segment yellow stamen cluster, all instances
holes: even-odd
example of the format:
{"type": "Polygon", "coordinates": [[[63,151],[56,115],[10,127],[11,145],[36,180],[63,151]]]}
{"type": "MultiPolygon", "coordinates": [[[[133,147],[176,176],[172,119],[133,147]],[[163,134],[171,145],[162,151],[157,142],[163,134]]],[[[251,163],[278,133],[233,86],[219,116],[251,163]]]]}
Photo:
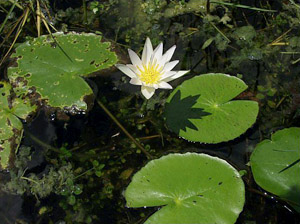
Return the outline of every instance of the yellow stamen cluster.
{"type": "Polygon", "coordinates": [[[161,71],[162,73],[163,68],[158,66],[160,65],[158,64],[149,62],[148,65],[144,65],[143,63],[143,67],[142,69],[138,67],[137,67],[140,72],[139,77],[141,81],[147,84],[157,84],[160,80],[162,75],[161,71]]]}

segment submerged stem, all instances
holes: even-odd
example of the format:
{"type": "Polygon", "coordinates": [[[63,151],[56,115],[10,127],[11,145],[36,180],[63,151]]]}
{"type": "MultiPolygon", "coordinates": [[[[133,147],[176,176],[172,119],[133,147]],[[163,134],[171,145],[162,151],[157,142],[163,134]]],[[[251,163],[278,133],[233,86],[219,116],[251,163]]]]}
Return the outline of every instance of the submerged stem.
{"type": "Polygon", "coordinates": [[[84,175],[90,171],[96,168],[94,167],[92,168],[87,170],[75,177],[74,178],[74,179],[78,179],[80,177],[84,175]]]}
{"type": "Polygon", "coordinates": [[[83,0],[83,18],[84,24],[86,27],[87,23],[87,9],[86,0],[83,0]]]}
{"type": "Polygon", "coordinates": [[[96,100],[98,104],[105,112],[118,126],[132,141],[147,157],[148,159],[152,159],[153,158],[143,147],[133,136],[129,133],[117,119],[104,105],[101,101],[97,99],[98,100],[96,100]]]}
{"type": "Polygon", "coordinates": [[[62,152],[58,149],[44,142],[29,132],[26,132],[26,133],[30,139],[31,139],[39,145],[47,149],[50,149],[55,152],[59,153],[62,152]]]}
{"type": "MultiPolygon", "coordinates": [[[[246,5],[231,3],[216,1],[210,1],[211,3],[223,5],[235,7],[239,8],[243,8],[245,9],[258,11],[267,12],[277,12],[277,10],[266,9],[262,8],[253,7],[246,5]]],[[[291,1],[293,0],[289,0],[291,1]]]]}
{"type": "Polygon", "coordinates": [[[32,182],[38,185],[39,185],[39,182],[36,181],[30,178],[28,178],[23,176],[19,178],[26,180],[30,182],[32,182]]]}

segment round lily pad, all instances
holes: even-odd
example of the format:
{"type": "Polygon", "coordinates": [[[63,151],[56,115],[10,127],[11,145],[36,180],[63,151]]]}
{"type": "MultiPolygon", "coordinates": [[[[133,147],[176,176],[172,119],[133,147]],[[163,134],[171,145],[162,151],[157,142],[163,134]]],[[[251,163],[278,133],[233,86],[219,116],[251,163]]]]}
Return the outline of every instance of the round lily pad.
{"type": "Polygon", "coordinates": [[[35,96],[39,96],[40,99],[45,101],[49,106],[69,110],[71,109],[80,111],[88,109],[84,98],[93,94],[92,90],[83,78],[98,70],[105,69],[115,64],[117,60],[116,54],[110,51],[110,43],[101,41],[101,36],[92,34],[83,34],[71,33],[67,34],[57,33],[52,36],[42,36],[21,44],[16,48],[16,52],[11,56],[17,58],[17,67],[10,67],[8,70],[8,77],[10,82],[14,84],[16,93],[20,95],[29,93],[36,92],[35,96]]]}
{"type": "Polygon", "coordinates": [[[278,131],[272,135],[271,140],[265,140],[258,144],[251,156],[250,161],[252,171],[256,183],[264,189],[288,201],[299,213],[300,211],[300,128],[292,127],[294,128],[289,128],[278,131]]]}
{"type": "Polygon", "coordinates": [[[153,214],[145,223],[149,224],[152,223],[170,223],[174,224],[179,223],[214,223],[233,224],[236,220],[243,208],[245,199],[243,182],[237,170],[236,170],[224,160],[204,154],[187,153],[185,154],[171,154],[149,162],[149,163],[133,176],[132,180],[125,192],[125,196],[128,207],[137,207],[162,206],[162,208],[153,214]]]}
{"type": "Polygon", "coordinates": [[[36,107],[31,105],[28,98],[19,99],[21,98],[12,98],[11,93],[11,85],[5,82],[0,82],[0,170],[5,169],[8,167],[13,158],[21,140],[23,132],[23,127],[22,123],[19,118],[25,119],[29,113],[35,111],[36,107]]]}
{"type": "Polygon", "coordinates": [[[259,108],[257,102],[246,100],[231,100],[248,88],[243,81],[238,78],[224,74],[211,73],[195,77],[184,82],[173,91],[167,100],[165,111],[166,121],[168,128],[187,140],[208,143],[217,143],[234,139],[242,134],[255,123],[259,108]]]}

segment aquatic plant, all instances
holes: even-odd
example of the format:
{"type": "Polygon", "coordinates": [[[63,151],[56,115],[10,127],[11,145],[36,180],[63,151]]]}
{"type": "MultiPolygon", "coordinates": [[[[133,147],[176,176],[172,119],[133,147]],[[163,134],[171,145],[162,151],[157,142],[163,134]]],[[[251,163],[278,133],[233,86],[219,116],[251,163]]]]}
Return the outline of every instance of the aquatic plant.
{"type": "Polygon", "coordinates": [[[300,144],[300,128],[295,127],[291,127],[276,132],[271,136],[271,140],[266,139],[257,145],[250,158],[250,163],[254,178],[257,184],[267,191],[279,196],[284,200],[285,200],[299,212],[300,212],[300,144]]]}
{"type": "Polygon", "coordinates": [[[241,80],[236,77],[218,73],[212,74],[204,74],[190,79],[184,82],[173,91],[167,100],[165,111],[166,122],[169,129],[187,140],[208,143],[217,143],[234,139],[242,134],[255,123],[259,108],[257,102],[246,100],[231,100],[247,89],[247,85],[241,80]]]}
{"type": "Polygon", "coordinates": [[[29,97],[15,97],[10,84],[6,82],[0,81],[0,170],[7,169],[9,165],[12,165],[13,160],[22,138],[23,134],[23,125],[20,119],[26,119],[28,115],[36,110],[36,106],[32,106],[29,97]]]}
{"type": "Polygon", "coordinates": [[[121,64],[116,64],[116,67],[119,69],[129,77],[131,78],[130,83],[134,85],[141,85],[141,91],[146,99],[150,99],[153,95],[156,89],[160,88],[165,89],[172,89],[172,86],[168,82],[178,78],[184,75],[190,71],[172,71],[173,68],[178,64],[179,60],[170,61],[174,53],[176,46],[173,46],[167,51],[163,54],[163,43],[161,43],[153,50],[151,42],[149,38],[147,38],[144,47],[141,60],[135,52],[130,49],[128,51],[132,64],[123,65],[121,64]]]}
{"type": "MultiPolygon", "coordinates": [[[[25,26],[29,23],[32,18],[36,21],[36,30],[38,38],[41,34],[42,30],[42,25],[43,23],[48,33],[51,34],[51,29],[57,32],[56,28],[53,25],[53,19],[50,13],[49,6],[49,1],[41,1],[41,5],[39,0],[31,1],[33,0],[28,0],[18,1],[10,0],[8,1],[0,1],[0,5],[11,5],[10,9],[7,14],[0,28],[0,34],[5,33],[7,38],[11,36],[14,31],[16,31],[14,38],[6,53],[0,61],[0,66],[4,62],[13,48],[16,42],[19,38],[25,26]],[[18,10],[23,12],[21,16],[17,19],[15,17],[18,10]],[[11,23],[14,25],[9,24],[10,19],[16,20],[11,23]]],[[[1,42],[0,46],[3,44],[1,42]]]]}
{"type": "Polygon", "coordinates": [[[86,102],[88,97],[93,97],[93,92],[89,85],[84,81],[84,77],[89,77],[94,72],[111,67],[117,61],[117,57],[114,53],[110,51],[110,42],[102,42],[102,36],[93,34],[83,34],[71,33],[65,34],[61,33],[57,33],[52,36],[42,36],[21,44],[16,48],[16,52],[11,57],[16,57],[17,67],[10,67],[8,70],[8,78],[13,85],[17,96],[23,96],[32,93],[30,96],[35,98],[35,100],[43,101],[46,105],[74,113],[87,110],[87,104],[86,102]]]}
{"type": "Polygon", "coordinates": [[[244,184],[238,172],[229,164],[224,160],[204,154],[187,153],[185,154],[170,154],[151,161],[133,176],[132,180],[125,192],[126,204],[130,208],[143,207],[162,206],[159,210],[152,215],[145,223],[218,223],[231,224],[235,222],[240,212],[242,211],[245,199],[245,194],[244,184]]]}
{"type": "MultiPolygon", "coordinates": [[[[203,152],[225,158],[240,169],[248,170],[243,177],[246,188],[246,204],[236,223],[298,223],[298,184],[297,180],[299,160],[298,150],[280,149],[291,143],[279,143],[285,137],[272,138],[271,142],[257,146],[251,157],[252,171],[245,165],[257,142],[267,138],[276,129],[286,127],[299,126],[300,113],[299,50],[300,7],[297,1],[183,0],[130,0],[76,1],[0,0],[0,17],[6,19],[0,25],[1,50],[2,54],[1,81],[11,83],[7,107],[0,104],[1,131],[15,133],[12,139],[0,139],[0,144],[5,144],[17,137],[15,143],[40,145],[28,150],[22,147],[18,150],[14,168],[9,167],[8,172],[1,172],[1,183],[11,174],[10,189],[23,196],[23,212],[29,211],[30,221],[8,217],[11,222],[54,223],[142,223],[149,217],[155,219],[169,209],[177,208],[181,211],[185,209],[188,200],[181,201],[171,195],[167,204],[160,203],[161,208],[125,209],[122,193],[132,174],[148,160],[170,154],[160,159],[172,157],[170,153],[195,152],[204,157],[203,152]],[[103,72],[103,76],[96,76],[97,68],[89,74],[82,72],[71,74],[71,62],[67,60],[66,80],[61,81],[60,70],[51,69],[54,75],[46,78],[53,83],[41,85],[32,80],[48,81],[16,70],[33,71],[29,63],[33,63],[35,68],[42,67],[35,58],[37,50],[31,53],[26,51],[26,61],[21,58],[21,50],[27,42],[33,48],[40,48],[33,45],[44,21],[66,33],[70,31],[94,33],[105,37],[105,41],[111,42],[113,47],[103,48],[104,52],[112,50],[119,56],[120,63],[127,64],[125,49],[130,48],[142,53],[145,37],[150,37],[153,45],[158,45],[163,39],[165,47],[177,46],[174,56],[181,61],[176,65],[184,70],[191,69],[189,76],[174,80],[171,85],[178,88],[173,91],[158,91],[148,100],[142,100],[136,86],[129,86],[127,78],[113,68],[103,72]],[[23,122],[14,110],[20,107],[22,100],[40,105],[35,121],[39,123],[40,115],[44,113],[47,126],[54,126],[56,139],[47,137],[48,146],[36,138],[44,128],[48,132],[48,128],[38,124],[38,134],[28,131],[33,123],[24,124],[25,136],[23,142],[18,134],[20,130],[11,126],[11,121],[23,122]],[[69,100],[72,88],[78,93],[71,101],[53,97],[56,89],[51,85],[60,79],[60,89],[65,88],[69,100]],[[16,45],[18,58],[5,59],[17,40],[25,43],[16,45]],[[19,155],[26,152],[33,159],[20,168],[19,155]],[[55,186],[61,186],[54,179],[61,174],[73,180],[61,178],[64,190],[60,193],[55,186]],[[20,77],[5,72],[7,66],[15,66],[16,73],[20,72],[20,77]],[[220,73],[218,78],[206,77],[205,73],[220,73]],[[217,104],[204,105],[206,94],[208,99],[217,104]],[[130,139],[125,137],[109,118],[117,124],[130,139]],[[77,82],[67,81],[74,74],[77,82]],[[182,80],[195,76],[181,85],[182,80]],[[271,144],[276,150],[266,150],[271,144]],[[223,101],[218,101],[224,95],[228,98],[223,101]],[[94,96],[97,104],[92,109],[94,96]],[[268,158],[263,152],[277,159],[268,158]],[[224,140],[229,142],[216,145],[224,140]],[[19,105],[11,105],[15,100],[19,105]],[[274,179],[278,179],[280,183],[275,183],[274,179]],[[44,90],[50,86],[51,91],[44,90]],[[247,104],[251,105],[247,111],[247,104]]],[[[61,57],[64,49],[68,49],[65,60],[76,44],[70,43],[69,49],[56,43],[56,34],[43,39],[52,56],[52,50],[58,50],[61,57]]],[[[153,173],[168,174],[157,185],[161,191],[164,179],[171,183],[168,177],[182,177],[181,172],[171,173],[168,167],[153,173]]],[[[211,206],[211,210],[198,219],[210,218],[212,214],[222,212],[223,208],[211,206]]],[[[193,201],[187,214],[196,219],[198,214],[193,213],[200,205],[196,199],[196,208],[193,201]]],[[[9,158],[13,158],[18,144],[11,144],[12,148],[9,158]]],[[[180,161],[175,168],[185,168],[190,164],[180,161]]],[[[232,216],[230,220],[234,223],[242,207],[232,216]]],[[[198,175],[191,175],[190,182],[197,181],[198,175]]],[[[217,172],[215,164],[208,172],[217,172]]],[[[165,220],[172,218],[172,214],[161,218],[165,220]]],[[[77,49],[75,59],[82,53],[77,49]]],[[[198,167],[206,164],[190,163],[198,167]]],[[[42,64],[48,63],[45,55],[42,64]]],[[[132,191],[132,198],[139,196],[132,191]]],[[[74,62],[77,68],[81,60],[74,62]]],[[[151,200],[161,202],[153,196],[151,200]]],[[[206,205],[215,200],[210,198],[206,205]]],[[[295,142],[291,136],[288,142],[295,142]]],[[[189,175],[191,168],[183,175],[189,175]]],[[[134,183],[142,189],[141,183],[134,183]]],[[[152,173],[144,173],[152,178],[152,173]]],[[[141,207],[149,205],[141,203],[141,207]]]]}

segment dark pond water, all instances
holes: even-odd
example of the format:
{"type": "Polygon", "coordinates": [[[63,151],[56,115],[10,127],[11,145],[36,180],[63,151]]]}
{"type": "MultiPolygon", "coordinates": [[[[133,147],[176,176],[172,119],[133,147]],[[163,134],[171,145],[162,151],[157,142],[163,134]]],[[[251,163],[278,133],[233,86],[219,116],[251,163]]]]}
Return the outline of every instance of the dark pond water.
{"type": "MultiPolygon", "coordinates": [[[[221,72],[233,75],[242,74],[242,78],[250,88],[239,98],[255,100],[260,104],[260,113],[256,123],[245,133],[236,139],[228,142],[213,145],[189,142],[179,138],[165,127],[163,116],[164,102],[171,91],[157,91],[155,96],[147,103],[141,95],[139,88],[129,84],[127,78],[115,68],[108,71],[98,73],[87,81],[93,89],[96,98],[102,101],[133,136],[139,139],[148,152],[156,158],[175,152],[199,152],[223,158],[238,170],[247,170],[247,174],[243,177],[246,189],[246,204],[236,223],[243,224],[295,224],[300,223],[300,215],[290,206],[282,200],[266,192],[255,184],[248,164],[250,155],[258,142],[270,137],[271,133],[286,127],[300,127],[300,92],[299,65],[296,54],[283,54],[279,52],[300,51],[300,45],[285,49],[288,38],[299,35],[297,11],[291,9],[292,5],[291,1],[229,1],[248,6],[278,10],[274,13],[264,13],[256,10],[221,6],[204,11],[182,9],[190,1],[122,0],[90,1],[57,1],[50,1],[48,6],[53,16],[53,24],[58,28],[65,31],[88,32],[100,31],[107,40],[112,42],[122,63],[129,63],[126,48],[140,51],[148,35],[156,46],[162,40],[166,50],[176,43],[177,49],[173,59],[181,60],[175,70],[192,70],[188,75],[171,83],[174,87],[194,76],[211,72],[221,72]],[[239,27],[252,26],[255,32],[245,34],[245,40],[235,39],[239,27]],[[279,44],[266,49],[266,45],[282,35],[279,44]],[[202,49],[203,45],[208,38],[216,38],[209,47],[202,49]],[[177,8],[167,12],[165,8],[173,7],[173,3],[177,8]],[[271,90],[276,90],[275,94],[267,94],[271,90]],[[227,43],[225,36],[230,39],[232,43],[227,43]],[[289,37],[283,34],[289,30],[289,37]],[[95,15],[93,7],[98,10],[95,15]],[[225,22],[217,22],[223,18],[225,22]],[[291,22],[292,17],[296,22],[291,22]]],[[[95,101],[87,113],[72,115],[44,107],[31,120],[24,124],[24,135],[19,152],[29,146],[29,154],[23,156],[20,160],[26,164],[23,176],[33,174],[40,178],[49,173],[52,166],[56,171],[71,164],[70,171],[59,171],[74,181],[61,189],[54,189],[45,197],[40,197],[29,191],[28,182],[16,182],[20,191],[13,194],[0,191],[0,224],[21,223],[128,223],[135,224],[142,223],[158,208],[129,209],[125,207],[123,192],[129,184],[131,175],[137,171],[147,163],[147,158],[126,136],[95,101]],[[105,165],[97,174],[96,163],[105,165]],[[77,188],[81,189],[81,193],[75,194],[77,188]]],[[[26,35],[35,36],[34,23],[29,21],[19,41],[24,40],[26,35]]],[[[7,173],[2,172],[0,180],[4,183],[10,180],[12,171],[17,173],[21,171],[16,169],[7,173]]],[[[206,1],[199,0],[199,7],[206,6],[206,1]]],[[[5,18],[5,11],[1,10],[1,20],[5,18]]],[[[16,18],[22,12],[16,11],[16,18]]],[[[0,69],[5,73],[5,67],[0,69]]],[[[35,191],[42,192],[43,188],[35,191]]]]}

